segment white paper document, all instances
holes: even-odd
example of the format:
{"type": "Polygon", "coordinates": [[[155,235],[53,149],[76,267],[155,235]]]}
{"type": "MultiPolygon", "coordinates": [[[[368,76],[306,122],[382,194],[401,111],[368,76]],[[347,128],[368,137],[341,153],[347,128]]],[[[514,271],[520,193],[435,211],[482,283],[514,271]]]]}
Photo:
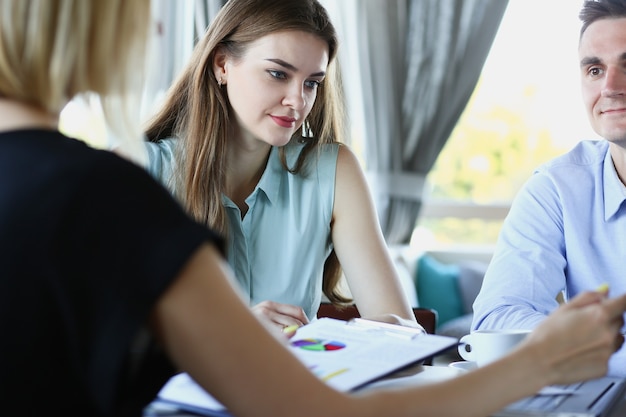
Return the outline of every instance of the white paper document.
{"type": "MultiPolygon", "coordinates": [[[[314,375],[336,389],[342,391],[351,391],[405,367],[417,363],[457,345],[457,338],[427,334],[415,329],[358,319],[349,322],[328,318],[321,318],[308,325],[301,327],[289,341],[289,348],[314,375]]],[[[226,413],[225,407],[205,392],[187,374],[180,374],[170,379],[158,394],[158,399],[198,413],[203,410],[226,413]]],[[[214,413],[206,415],[220,415],[214,413]]]]}
{"type": "Polygon", "coordinates": [[[456,338],[425,334],[414,329],[357,319],[349,322],[327,318],[321,318],[309,325],[301,327],[290,341],[290,347],[296,356],[318,377],[338,390],[345,391],[356,389],[376,379],[387,375],[392,372],[435,355],[457,344],[456,338]]]}

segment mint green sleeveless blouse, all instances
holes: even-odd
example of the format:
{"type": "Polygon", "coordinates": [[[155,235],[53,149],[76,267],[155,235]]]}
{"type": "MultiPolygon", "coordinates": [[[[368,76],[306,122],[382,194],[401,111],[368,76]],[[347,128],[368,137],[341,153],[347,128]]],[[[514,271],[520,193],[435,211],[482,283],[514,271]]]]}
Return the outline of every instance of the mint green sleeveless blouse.
{"type": "MultiPolygon", "coordinates": [[[[228,261],[243,292],[251,306],[265,300],[301,306],[310,320],[314,318],[321,302],[323,265],[332,248],[330,229],[334,199],[338,143],[321,146],[319,154],[311,153],[304,172],[294,175],[285,170],[279,159],[278,148],[272,148],[266,168],[258,184],[246,200],[249,209],[242,220],[240,209],[224,194],[222,200],[228,217],[229,233],[227,244],[228,261]]],[[[174,153],[175,139],[166,139],[156,143],[147,143],[149,158],[148,171],[173,192],[174,153]]],[[[302,148],[302,144],[294,143],[286,146],[288,166],[293,166],[302,148]]]]}

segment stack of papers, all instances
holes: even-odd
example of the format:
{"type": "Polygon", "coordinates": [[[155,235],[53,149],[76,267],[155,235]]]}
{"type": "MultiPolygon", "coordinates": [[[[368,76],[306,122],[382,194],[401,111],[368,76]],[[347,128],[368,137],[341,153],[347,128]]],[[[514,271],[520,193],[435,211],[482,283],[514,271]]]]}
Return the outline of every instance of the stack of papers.
{"type": "MultiPolygon", "coordinates": [[[[405,367],[415,364],[457,345],[457,338],[427,334],[420,330],[361,319],[352,320],[348,322],[329,318],[321,318],[299,329],[289,342],[289,348],[315,376],[341,392],[355,390],[405,367]]],[[[158,401],[175,405],[181,409],[209,416],[228,416],[226,408],[202,389],[185,373],[173,376],[158,394],[158,401]]]]}

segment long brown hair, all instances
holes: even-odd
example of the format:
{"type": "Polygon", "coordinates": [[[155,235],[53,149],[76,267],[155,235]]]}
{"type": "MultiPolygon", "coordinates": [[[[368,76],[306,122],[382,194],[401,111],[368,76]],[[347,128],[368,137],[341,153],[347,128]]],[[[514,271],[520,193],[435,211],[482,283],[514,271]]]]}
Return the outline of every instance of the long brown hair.
{"type": "MultiPolygon", "coordinates": [[[[264,36],[278,31],[295,30],[314,34],[327,43],[329,48],[329,63],[325,80],[319,87],[317,97],[308,118],[314,137],[308,138],[295,166],[287,166],[284,150],[280,149],[280,157],[284,167],[295,175],[299,174],[307,158],[323,143],[339,142],[346,134],[344,124],[345,117],[340,74],[335,60],[338,44],[336,32],[325,10],[317,0],[228,0],[193,51],[191,59],[169,91],[161,109],[149,123],[146,132],[148,140],[155,142],[163,138],[178,137],[175,186],[177,196],[195,219],[224,234],[228,233],[226,215],[221,198],[226,182],[226,151],[232,123],[227,94],[217,83],[212,65],[218,47],[224,48],[232,57],[242,57],[250,43],[264,36]]],[[[343,303],[351,301],[339,293],[337,285],[341,276],[341,269],[333,249],[325,263],[323,291],[332,303],[343,303]]]]}

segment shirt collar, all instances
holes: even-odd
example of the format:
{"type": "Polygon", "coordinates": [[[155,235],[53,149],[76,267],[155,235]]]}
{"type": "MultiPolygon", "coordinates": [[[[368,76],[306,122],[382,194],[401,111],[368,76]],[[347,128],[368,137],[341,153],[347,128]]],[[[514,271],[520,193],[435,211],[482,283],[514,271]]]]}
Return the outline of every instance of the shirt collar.
{"type": "Polygon", "coordinates": [[[271,204],[274,204],[278,200],[279,192],[282,179],[282,173],[284,169],[280,160],[278,149],[277,147],[272,147],[270,153],[266,168],[257,186],[260,191],[264,192],[271,204]]]}
{"type": "Polygon", "coordinates": [[[609,148],[607,150],[604,161],[603,179],[604,187],[605,221],[608,221],[611,217],[615,215],[626,198],[626,188],[619,178],[616,171],[609,148]]]}
{"type": "MultiPolygon", "coordinates": [[[[252,198],[256,198],[256,195],[261,192],[266,195],[269,201],[273,204],[278,200],[278,196],[282,179],[281,173],[283,169],[279,156],[278,148],[272,146],[266,167],[257,185],[251,194],[246,199],[246,203],[252,198]]],[[[224,194],[222,194],[222,201],[225,207],[237,208],[236,204],[224,194]]]]}

